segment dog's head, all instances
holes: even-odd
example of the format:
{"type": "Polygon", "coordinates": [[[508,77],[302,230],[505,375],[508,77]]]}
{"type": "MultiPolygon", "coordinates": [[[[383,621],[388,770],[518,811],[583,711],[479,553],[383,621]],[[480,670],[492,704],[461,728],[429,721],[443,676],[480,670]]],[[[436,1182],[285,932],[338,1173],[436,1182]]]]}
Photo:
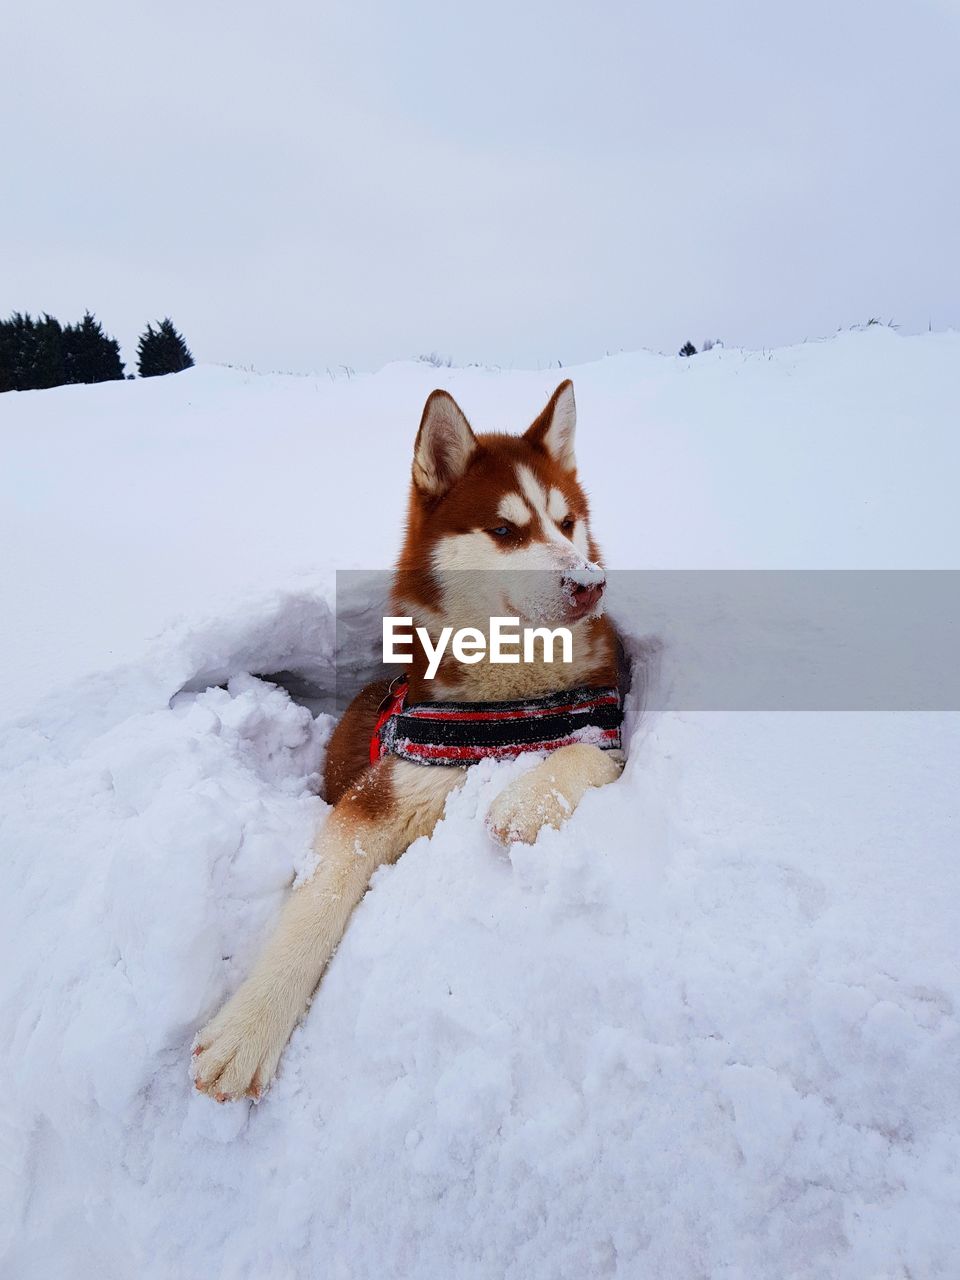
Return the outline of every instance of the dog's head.
{"type": "Polygon", "coordinates": [[[401,594],[448,616],[471,622],[496,615],[520,617],[524,623],[572,624],[598,614],[605,580],[590,530],[587,498],[577,478],[574,445],[576,407],[572,382],[563,381],[542,412],[523,435],[475,434],[455,400],[445,391],[434,391],[426,402],[415,445],[406,543],[399,563],[401,594]]]}

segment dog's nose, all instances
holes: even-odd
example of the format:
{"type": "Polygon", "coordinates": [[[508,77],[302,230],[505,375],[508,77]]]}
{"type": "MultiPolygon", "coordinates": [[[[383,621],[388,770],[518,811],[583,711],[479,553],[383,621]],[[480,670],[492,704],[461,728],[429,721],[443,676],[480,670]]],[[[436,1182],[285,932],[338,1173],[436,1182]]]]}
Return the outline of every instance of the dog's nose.
{"type": "Polygon", "coordinates": [[[605,581],[581,582],[571,578],[565,578],[563,585],[566,593],[579,610],[588,611],[594,608],[599,601],[605,589],[605,581]]]}

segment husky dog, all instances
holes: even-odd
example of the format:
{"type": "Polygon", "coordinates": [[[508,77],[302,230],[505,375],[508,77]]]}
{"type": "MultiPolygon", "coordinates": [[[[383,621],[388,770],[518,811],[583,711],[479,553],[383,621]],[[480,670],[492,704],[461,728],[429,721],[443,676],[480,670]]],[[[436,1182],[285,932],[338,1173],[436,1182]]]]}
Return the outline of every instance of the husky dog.
{"type": "MultiPolygon", "coordinates": [[[[573,639],[571,661],[458,662],[445,653],[431,680],[423,646],[414,644],[406,679],[406,702],[421,709],[443,704],[452,720],[463,719],[456,706],[555,707],[565,690],[609,690],[617,685],[617,637],[600,609],[605,582],[590,529],[587,498],[577,478],[574,451],[576,408],[572,382],[564,381],[524,435],[475,434],[451,395],[435,390],[426,402],[415,444],[406,533],[394,580],[392,607],[436,641],[443,627],[486,629],[494,615],[516,617],[533,626],[565,624],[573,639]]],[[[317,838],[318,865],[311,878],[292,891],[273,934],[245,982],[197,1037],[192,1051],[195,1086],[219,1101],[260,1096],[273,1078],[282,1053],[376,868],[395,861],[414,840],[432,832],[450,792],[462,783],[468,765],[424,763],[376,747],[378,731],[390,709],[392,687],[382,681],[365,689],[351,704],[331,737],[325,768],[325,798],[334,806],[317,838]]],[[[588,789],[615,781],[622,767],[622,756],[593,737],[549,742],[543,759],[511,781],[492,803],[485,823],[498,843],[533,842],[544,824],[560,827],[588,789]]]]}

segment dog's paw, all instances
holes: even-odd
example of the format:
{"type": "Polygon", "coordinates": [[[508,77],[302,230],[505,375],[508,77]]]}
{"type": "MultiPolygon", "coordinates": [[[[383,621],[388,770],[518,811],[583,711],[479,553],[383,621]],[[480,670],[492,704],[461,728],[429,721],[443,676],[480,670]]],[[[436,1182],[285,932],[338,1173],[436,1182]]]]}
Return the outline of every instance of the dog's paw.
{"type": "Polygon", "coordinates": [[[592,745],[576,744],[558,750],[530,771],[515,778],[491,804],[486,820],[488,831],[497,842],[505,846],[515,842],[533,844],[541,829],[547,825],[557,828],[574,812],[587,788],[609,784],[618,777],[622,768],[622,758],[618,753],[604,752],[592,745]]]}
{"type": "Polygon", "coordinates": [[[512,781],[492,803],[486,818],[486,826],[492,837],[500,844],[506,846],[515,842],[533,844],[544,824],[558,828],[573,810],[573,806],[554,781],[537,775],[539,771],[535,770],[512,781]]]}
{"type": "Polygon", "coordinates": [[[214,1019],[199,1033],[193,1044],[191,1074],[196,1088],[219,1102],[248,1098],[258,1101],[275,1074],[279,1059],[289,1034],[289,1029],[278,1025],[268,1000],[242,987],[214,1019]]]}

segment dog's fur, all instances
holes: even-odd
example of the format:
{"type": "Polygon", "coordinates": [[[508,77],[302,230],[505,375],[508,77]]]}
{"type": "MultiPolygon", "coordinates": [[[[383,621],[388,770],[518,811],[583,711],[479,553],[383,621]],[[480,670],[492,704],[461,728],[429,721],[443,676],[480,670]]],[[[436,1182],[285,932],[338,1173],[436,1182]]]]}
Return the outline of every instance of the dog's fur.
{"type": "MultiPolygon", "coordinates": [[[[602,585],[598,551],[590,532],[587,499],[577,479],[574,448],[576,410],[572,384],[566,380],[523,436],[475,435],[457,404],[445,391],[434,391],[426,403],[415,445],[406,536],[394,580],[393,611],[426,628],[434,644],[442,624],[488,631],[491,616],[517,616],[526,624],[568,625],[573,637],[573,663],[459,664],[447,653],[433,681],[425,680],[426,654],[414,644],[409,700],[497,701],[537,696],[585,685],[610,686],[617,684],[617,642],[612,626],[597,612],[602,585]]],[[[326,764],[325,795],[334,807],[318,837],[318,869],[289,898],[275,931],[249,977],[196,1039],[193,1058],[195,1086],[220,1101],[259,1096],[273,1078],[280,1056],[376,867],[394,861],[417,837],[429,834],[442,814],[448,794],[464,780],[465,768],[423,766],[389,756],[371,766],[368,746],[388,685],[380,682],[365,689],[351,704],[332,736],[326,764]]],[[[581,742],[558,749],[508,785],[489,808],[486,825],[497,842],[533,842],[543,824],[559,827],[589,788],[614,781],[623,765],[619,754],[581,742]]]]}

